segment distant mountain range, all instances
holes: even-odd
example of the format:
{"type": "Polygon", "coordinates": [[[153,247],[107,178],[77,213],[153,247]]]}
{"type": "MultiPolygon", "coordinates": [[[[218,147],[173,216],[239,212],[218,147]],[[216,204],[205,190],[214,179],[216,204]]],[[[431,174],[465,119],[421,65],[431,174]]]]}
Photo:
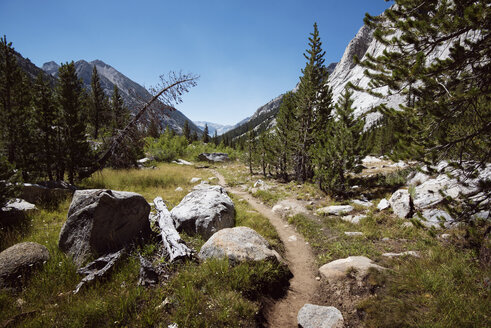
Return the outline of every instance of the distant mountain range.
{"type": "MultiPolygon", "coordinates": [[[[96,60],[89,62],[84,60],[80,60],[74,63],[78,77],[83,81],[84,87],[88,90],[92,89],[90,85],[93,67],[96,66],[100,79],[101,85],[106,95],[110,97],[113,92],[114,84],[118,87],[126,106],[134,113],[140,108],[142,104],[152,98],[152,95],[143,87],[101,60],[96,60]]],[[[164,129],[168,126],[180,134],[185,122],[188,121],[191,131],[196,131],[200,136],[202,132],[196,125],[181,112],[160,103],[156,105],[163,109],[158,114],[162,128],[164,129]]],[[[58,72],[60,65],[52,61],[43,64],[42,69],[50,76],[57,78],[58,72]]]]}
{"type": "Polygon", "coordinates": [[[249,120],[249,117],[234,125],[222,125],[222,124],[205,121],[194,121],[194,124],[200,128],[202,130],[204,130],[206,124],[208,126],[209,136],[213,136],[216,130],[217,135],[219,136],[227,132],[244,123],[249,120]]]}

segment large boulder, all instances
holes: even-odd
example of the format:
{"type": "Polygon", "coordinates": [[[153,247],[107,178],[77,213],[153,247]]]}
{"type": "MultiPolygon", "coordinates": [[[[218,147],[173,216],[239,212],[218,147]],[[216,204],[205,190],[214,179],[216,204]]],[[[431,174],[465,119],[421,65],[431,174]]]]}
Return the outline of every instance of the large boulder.
{"type": "Polygon", "coordinates": [[[431,227],[440,228],[442,223],[445,227],[448,227],[454,220],[450,215],[450,214],[443,210],[439,209],[427,209],[423,210],[421,215],[423,219],[419,221],[427,227],[431,227]]]}
{"type": "Polygon", "coordinates": [[[384,270],[385,268],[373,263],[372,259],[362,256],[351,256],[344,259],[339,259],[328,263],[319,268],[320,274],[329,281],[334,281],[346,277],[350,270],[355,274],[357,278],[361,279],[366,276],[370,268],[378,270],[384,270]]]}
{"type": "Polygon", "coordinates": [[[404,189],[400,189],[393,193],[393,194],[389,200],[389,202],[395,215],[401,218],[405,218],[409,217],[412,211],[411,206],[411,199],[408,190],[404,189]]]}
{"type": "Polygon", "coordinates": [[[67,219],[61,230],[59,238],[59,246],[61,250],[73,256],[75,263],[80,266],[91,254],[100,255],[114,252],[126,246],[137,239],[146,237],[150,232],[149,215],[150,207],[146,200],[139,194],[130,192],[96,189],[90,190],[76,190],[68,212],[67,219]]]}
{"type": "Polygon", "coordinates": [[[306,328],[340,328],[344,327],[344,321],[343,317],[341,313],[337,308],[330,306],[322,306],[310,304],[305,304],[298,313],[297,318],[298,323],[299,327],[306,328]]]}
{"type": "Polygon", "coordinates": [[[0,289],[4,288],[21,287],[22,283],[27,275],[29,275],[36,266],[40,265],[49,259],[49,253],[46,247],[34,242],[23,242],[10,247],[0,253],[0,289]]]}
{"type": "Polygon", "coordinates": [[[216,152],[218,153],[202,153],[198,155],[198,160],[202,161],[217,162],[222,162],[229,161],[229,158],[227,153],[220,153],[216,152]]]}
{"type": "Polygon", "coordinates": [[[35,184],[26,183],[22,184],[20,197],[25,200],[29,202],[37,204],[40,203],[50,203],[57,202],[72,196],[77,189],[75,186],[71,185],[66,182],[62,181],[48,181],[35,184]]]}
{"type": "Polygon", "coordinates": [[[22,199],[10,199],[5,206],[0,209],[0,226],[14,225],[24,221],[27,215],[28,215],[38,210],[37,209],[36,206],[22,199]]]}
{"type": "Polygon", "coordinates": [[[252,261],[275,260],[282,261],[280,255],[274,250],[271,247],[267,241],[253,229],[246,227],[234,227],[220,230],[212,236],[208,240],[202,247],[198,255],[199,258],[203,260],[210,258],[225,258],[234,263],[246,261],[252,261]]]}
{"type": "Polygon", "coordinates": [[[190,235],[200,234],[206,240],[216,232],[225,228],[232,228],[235,224],[235,208],[233,202],[228,195],[225,189],[219,186],[213,185],[200,184],[193,189],[190,193],[185,196],[179,204],[171,210],[171,215],[178,231],[183,231],[190,235]]]}

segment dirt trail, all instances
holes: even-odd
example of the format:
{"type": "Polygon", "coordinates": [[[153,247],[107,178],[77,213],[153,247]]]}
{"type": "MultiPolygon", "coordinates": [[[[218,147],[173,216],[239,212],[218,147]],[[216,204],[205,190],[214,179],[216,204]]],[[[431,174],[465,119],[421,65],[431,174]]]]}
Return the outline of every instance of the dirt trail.
{"type": "MultiPolygon", "coordinates": [[[[227,187],[228,191],[239,196],[245,200],[256,210],[263,215],[268,218],[277,231],[281,240],[284,243],[286,251],[285,257],[290,269],[294,276],[290,281],[290,287],[285,296],[279,300],[270,308],[266,314],[266,319],[270,327],[278,328],[289,327],[298,327],[297,322],[297,313],[304,304],[309,302],[320,284],[315,278],[317,273],[317,269],[314,257],[310,248],[301,235],[291,226],[269,208],[261,203],[247,192],[234,188],[227,187]]],[[[226,187],[226,182],[223,176],[213,169],[213,172],[218,179],[220,185],[226,187]]]]}

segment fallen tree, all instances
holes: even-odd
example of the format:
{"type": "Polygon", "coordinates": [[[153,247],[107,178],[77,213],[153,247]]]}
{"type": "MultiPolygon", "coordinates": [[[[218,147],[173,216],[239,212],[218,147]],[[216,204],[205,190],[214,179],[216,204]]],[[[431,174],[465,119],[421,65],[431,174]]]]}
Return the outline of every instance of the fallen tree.
{"type": "Polygon", "coordinates": [[[88,177],[97,171],[103,169],[111,156],[117,151],[118,147],[123,141],[137,125],[137,124],[148,111],[153,103],[158,100],[172,110],[176,110],[171,105],[174,103],[182,103],[181,95],[189,91],[189,88],[196,86],[197,76],[190,74],[175,73],[171,72],[166,78],[162,75],[160,76],[161,82],[159,85],[151,90],[154,96],[140,108],[132,119],[125,127],[112,137],[109,144],[96,160],[95,164],[79,175],[81,179],[88,177]]]}
{"type": "Polygon", "coordinates": [[[161,230],[162,239],[166,250],[169,257],[169,262],[172,262],[177,259],[184,258],[192,256],[193,250],[189,248],[181,238],[179,234],[176,229],[170,213],[161,197],[156,197],[154,200],[154,205],[157,212],[157,222],[161,230]]]}

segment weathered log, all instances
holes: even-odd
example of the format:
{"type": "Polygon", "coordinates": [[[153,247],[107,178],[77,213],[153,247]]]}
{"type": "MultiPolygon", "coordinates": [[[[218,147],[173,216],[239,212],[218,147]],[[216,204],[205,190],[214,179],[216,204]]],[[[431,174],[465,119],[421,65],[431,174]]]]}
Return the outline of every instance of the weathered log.
{"type": "Polygon", "coordinates": [[[77,294],[81,288],[86,284],[96,279],[104,276],[109,273],[118,260],[121,258],[124,253],[124,248],[116,252],[103,256],[102,256],[85,266],[76,271],[80,274],[85,275],[85,276],[77,286],[73,293],[77,294]]]}
{"type": "Polygon", "coordinates": [[[162,198],[157,196],[154,200],[154,205],[157,212],[158,217],[157,222],[161,230],[162,239],[168,255],[169,255],[169,262],[172,262],[176,259],[188,257],[192,257],[193,250],[189,248],[181,238],[175,227],[174,223],[168,210],[162,198]]]}

